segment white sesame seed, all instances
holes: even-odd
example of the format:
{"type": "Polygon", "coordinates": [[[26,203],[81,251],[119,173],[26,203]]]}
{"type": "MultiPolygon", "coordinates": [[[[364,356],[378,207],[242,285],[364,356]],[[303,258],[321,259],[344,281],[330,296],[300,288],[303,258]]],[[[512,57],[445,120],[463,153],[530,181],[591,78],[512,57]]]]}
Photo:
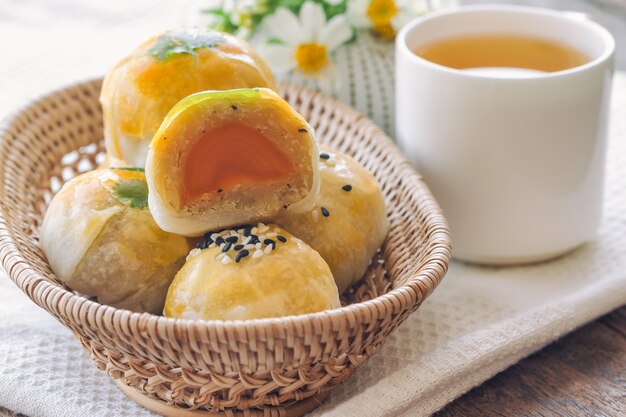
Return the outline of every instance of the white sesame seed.
{"type": "Polygon", "coordinates": [[[227,256],[224,256],[221,260],[220,262],[223,264],[228,264],[232,262],[231,258],[227,256]]]}
{"type": "Polygon", "coordinates": [[[215,241],[219,235],[218,233],[212,233],[214,234],[210,234],[212,235],[210,236],[213,241],[215,241]]]}
{"type": "Polygon", "coordinates": [[[220,261],[227,255],[224,253],[220,253],[220,254],[216,256],[216,260],[220,261]]]}
{"type": "Polygon", "coordinates": [[[267,231],[269,228],[268,226],[263,223],[259,223],[258,230],[259,233],[263,233],[267,231]]]}
{"type": "Polygon", "coordinates": [[[267,239],[268,238],[272,238],[277,236],[277,233],[273,231],[266,234],[267,239]]]}
{"type": "Polygon", "coordinates": [[[213,248],[217,246],[216,243],[212,243],[208,246],[206,247],[208,248],[213,248]]]}
{"type": "Polygon", "coordinates": [[[253,253],[252,258],[255,259],[261,257],[263,255],[263,251],[261,250],[257,250],[253,253]]]}
{"type": "Polygon", "coordinates": [[[263,243],[259,242],[254,245],[255,249],[260,249],[262,245],[262,244],[263,243]]]}
{"type": "Polygon", "coordinates": [[[249,250],[251,250],[255,248],[254,245],[250,244],[246,244],[244,247],[244,249],[249,250]]]}
{"type": "Polygon", "coordinates": [[[258,228],[257,227],[253,227],[251,230],[251,234],[256,235],[258,230],[258,228]]]}
{"type": "Polygon", "coordinates": [[[268,254],[272,251],[273,245],[267,245],[263,251],[266,254],[268,254]]]}
{"type": "Polygon", "coordinates": [[[193,257],[198,255],[202,251],[198,248],[195,248],[191,250],[186,258],[186,260],[188,260],[193,257]]]}
{"type": "Polygon", "coordinates": [[[247,238],[246,236],[242,243],[245,245],[249,244],[248,243],[252,238],[251,236],[247,236],[247,238]]]}

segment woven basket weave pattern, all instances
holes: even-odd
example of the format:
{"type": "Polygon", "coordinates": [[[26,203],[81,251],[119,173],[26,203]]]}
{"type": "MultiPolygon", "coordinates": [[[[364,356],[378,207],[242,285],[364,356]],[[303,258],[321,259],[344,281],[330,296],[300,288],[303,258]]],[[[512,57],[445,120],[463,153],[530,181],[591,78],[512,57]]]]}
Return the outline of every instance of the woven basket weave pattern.
{"type": "Polygon", "coordinates": [[[445,221],[422,180],[387,137],[371,122],[347,106],[309,90],[283,85],[280,94],[314,126],[319,141],[356,158],[378,178],[386,197],[390,229],[383,251],[375,258],[364,279],[343,296],[344,308],[310,315],[239,322],[191,322],[129,312],[98,304],[72,293],[56,279],[38,246],[38,228],[53,191],[77,173],[96,166],[101,146],[102,119],[98,98],[101,82],[97,80],[80,84],[55,92],[29,105],[0,127],[1,177],[0,259],[11,278],[36,303],[51,313],[76,334],[99,368],[150,397],[159,399],[174,407],[223,411],[229,416],[241,409],[244,415],[283,415],[286,407],[298,401],[328,392],[349,377],[352,372],[379,348],[388,334],[407,318],[436,287],[445,273],[450,257],[449,238],[445,221]]]}

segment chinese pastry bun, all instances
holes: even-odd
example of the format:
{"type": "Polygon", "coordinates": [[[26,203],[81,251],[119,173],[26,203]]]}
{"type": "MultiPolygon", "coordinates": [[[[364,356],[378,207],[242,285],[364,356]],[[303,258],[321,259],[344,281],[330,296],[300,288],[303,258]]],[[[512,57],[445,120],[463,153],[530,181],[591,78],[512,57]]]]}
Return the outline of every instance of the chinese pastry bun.
{"type": "Polygon", "coordinates": [[[146,205],[147,189],[143,172],[137,169],[97,169],[80,175],[67,182],[51,201],[40,230],[40,243],[53,271],[59,279],[72,289],[86,295],[96,297],[100,303],[140,312],[161,313],[169,284],[182,265],[191,246],[186,238],[162,231],[155,223],[146,205]]]}
{"type": "Polygon", "coordinates": [[[303,240],[319,253],[329,265],[340,293],[359,280],[365,272],[373,256],[384,241],[388,228],[384,199],[380,187],[372,174],[352,158],[344,154],[323,147],[319,159],[320,181],[320,194],[313,209],[302,213],[283,212],[275,222],[303,240]]]}
{"type": "Polygon", "coordinates": [[[247,225],[237,229],[229,229],[216,233],[207,233],[206,240],[190,253],[183,267],[177,274],[168,291],[164,312],[166,317],[213,320],[242,320],[285,316],[311,313],[340,307],[337,289],[327,264],[317,252],[300,240],[276,225],[260,223],[253,227],[247,225]]]}
{"type": "Polygon", "coordinates": [[[281,98],[272,90],[261,88],[221,91],[210,91],[194,94],[182,100],[169,112],[151,143],[146,166],[146,173],[149,189],[149,205],[156,222],[163,230],[187,236],[197,236],[206,231],[271,219],[282,212],[302,212],[312,208],[319,193],[318,150],[311,126],[281,98]]]}
{"type": "Polygon", "coordinates": [[[144,167],[149,144],[168,111],[179,101],[190,94],[207,90],[224,90],[238,88],[267,87],[276,90],[276,84],[270,69],[263,59],[244,41],[228,34],[206,29],[182,28],[164,32],[147,40],[115,65],[105,76],[100,98],[103,110],[105,140],[107,151],[112,157],[126,161],[131,166],[144,167]]]}

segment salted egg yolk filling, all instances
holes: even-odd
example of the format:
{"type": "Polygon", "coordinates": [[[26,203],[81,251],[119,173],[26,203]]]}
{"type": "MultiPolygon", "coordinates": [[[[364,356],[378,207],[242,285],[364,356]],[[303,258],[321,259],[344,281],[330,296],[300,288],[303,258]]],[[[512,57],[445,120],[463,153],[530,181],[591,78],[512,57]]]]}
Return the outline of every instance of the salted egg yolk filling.
{"type": "Polygon", "coordinates": [[[183,156],[182,167],[184,183],[181,197],[183,201],[189,202],[201,197],[206,193],[226,191],[241,185],[258,185],[270,182],[285,180],[291,176],[295,171],[293,164],[287,156],[271,141],[257,130],[242,124],[231,123],[215,128],[200,135],[183,156]]]}

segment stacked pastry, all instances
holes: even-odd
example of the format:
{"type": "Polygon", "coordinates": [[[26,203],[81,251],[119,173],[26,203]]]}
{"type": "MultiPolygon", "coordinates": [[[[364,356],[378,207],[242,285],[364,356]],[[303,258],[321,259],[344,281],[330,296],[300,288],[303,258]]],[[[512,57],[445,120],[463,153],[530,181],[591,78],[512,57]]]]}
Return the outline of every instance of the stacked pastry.
{"type": "Polygon", "coordinates": [[[66,183],[50,204],[41,229],[41,245],[56,276],[72,289],[115,307],[179,318],[238,320],[311,313],[339,307],[339,294],[361,278],[388,231],[383,197],[375,178],[353,159],[329,149],[319,150],[311,126],[275,92],[275,82],[266,64],[244,41],[218,32],[185,29],[167,32],[147,41],[119,63],[106,75],[101,96],[109,167],[82,174],[66,183]]]}

